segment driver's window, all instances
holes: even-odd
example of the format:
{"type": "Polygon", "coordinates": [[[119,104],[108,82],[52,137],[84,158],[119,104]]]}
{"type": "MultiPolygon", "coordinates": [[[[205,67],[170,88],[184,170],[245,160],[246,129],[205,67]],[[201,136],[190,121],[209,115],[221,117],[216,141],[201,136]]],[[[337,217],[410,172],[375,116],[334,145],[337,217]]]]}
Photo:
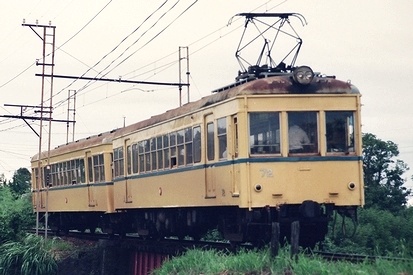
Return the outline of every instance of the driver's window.
{"type": "Polygon", "coordinates": [[[349,111],[330,111],[325,113],[326,117],[326,137],[327,153],[345,153],[354,152],[354,116],[353,112],[349,111]]]}
{"type": "Polygon", "coordinates": [[[288,128],[289,154],[302,153],[318,153],[318,135],[317,116],[317,112],[288,112],[288,128]]]}

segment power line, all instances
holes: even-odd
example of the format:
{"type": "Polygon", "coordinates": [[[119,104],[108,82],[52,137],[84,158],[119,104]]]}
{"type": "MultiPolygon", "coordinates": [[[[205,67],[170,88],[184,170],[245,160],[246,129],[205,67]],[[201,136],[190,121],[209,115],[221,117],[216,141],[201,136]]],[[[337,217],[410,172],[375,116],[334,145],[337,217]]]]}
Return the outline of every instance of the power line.
{"type": "MultiPolygon", "coordinates": [[[[85,72],[80,77],[84,77],[87,73],[98,65],[112,53],[122,44],[132,35],[138,31],[143,25],[144,24],[164,6],[168,1],[166,0],[157,8],[146,18],[143,21],[143,22],[128,35],[121,40],[121,42],[116,45],[110,52],[105,55],[97,62],[85,72]]],[[[124,52],[112,61],[110,62],[108,66],[96,74],[99,75],[118,59],[132,46],[129,46],[124,52]]],[[[77,79],[59,91],[56,95],[60,94],[61,93],[65,90],[72,86],[77,80],[77,79]]],[[[77,89],[78,91],[79,92],[90,86],[91,81],[89,81],[89,82],[79,89],[77,89]]],[[[143,35],[140,36],[138,40],[135,41],[132,45],[133,45],[148,31],[145,31],[143,35]]],[[[65,100],[60,102],[57,106],[57,107],[65,102],[65,100]]],[[[173,7],[177,4],[180,0],[177,1],[173,7]]],[[[155,22],[159,22],[159,17],[155,22]]],[[[106,75],[105,73],[102,77],[106,75]]]]}
{"type": "Polygon", "coordinates": [[[37,63],[35,62],[34,62],[31,64],[26,68],[15,76],[6,82],[1,85],[0,88],[2,88],[7,85],[7,84],[11,82],[17,78],[29,69],[34,65],[37,63]]]}
{"type": "MultiPolygon", "coordinates": [[[[108,72],[106,74],[112,71],[124,62],[139,50],[145,46],[159,35],[165,30],[184,13],[192,7],[197,1],[195,1],[185,10],[172,22],[143,46],[123,60],[108,72]]],[[[59,50],[64,52],[73,58],[75,58],[63,50],[62,47],[75,37],[77,35],[99,15],[112,1],[109,1],[102,9],[77,32],[71,37],[61,45],[58,48],[59,50]]],[[[222,37],[216,39],[212,42],[210,42],[202,47],[194,51],[193,53],[197,53],[211,44],[215,42],[222,37]]],[[[178,61],[174,61],[162,66],[158,67],[157,70],[160,68],[164,68],[162,71],[170,67],[178,61]]],[[[207,37],[219,31],[225,27],[223,27],[200,39],[199,39],[189,45],[197,43],[207,37]]],[[[94,68],[97,64],[117,48],[116,46],[110,53],[106,55],[97,63],[93,66],[88,69],[87,72],[94,68]]],[[[122,43],[131,35],[142,26],[143,22],[139,27],[135,29],[132,33],[123,39],[118,45],[122,43]]],[[[176,53],[174,52],[159,59],[155,62],[162,60],[176,53]]],[[[274,0],[270,0],[265,3],[253,10],[255,10],[273,1],[274,0]]],[[[151,16],[164,5],[166,1],[160,5],[158,9],[149,16],[146,20],[151,16]]],[[[59,91],[59,93],[71,86],[75,82],[74,80],[71,84],[59,91]]],[[[64,103],[67,99],[57,103],[56,107],[58,107],[64,103]]],[[[270,9],[280,5],[287,1],[283,1],[270,9]]],[[[144,68],[154,63],[150,63],[140,68],[144,68]]],[[[117,59],[124,54],[126,50],[120,55],[119,55],[117,59]]],[[[225,36],[234,31],[234,29],[228,33],[223,36],[225,36]]],[[[138,39],[132,45],[128,47],[128,49],[138,41],[138,39]]],[[[84,89],[90,85],[86,85],[82,88],[84,89]]],[[[116,59],[110,63],[113,64],[116,59]]],[[[27,70],[34,64],[32,64],[27,70]]],[[[104,69],[106,69],[110,66],[108,66],[104,69]]],[[[135,70],[130,73],[137,71],[135,70]]],[[[83,64],[87,66],[84,62],[83,64]]],[[[17,78],[18,76],[14,77],[17,78]]]]}

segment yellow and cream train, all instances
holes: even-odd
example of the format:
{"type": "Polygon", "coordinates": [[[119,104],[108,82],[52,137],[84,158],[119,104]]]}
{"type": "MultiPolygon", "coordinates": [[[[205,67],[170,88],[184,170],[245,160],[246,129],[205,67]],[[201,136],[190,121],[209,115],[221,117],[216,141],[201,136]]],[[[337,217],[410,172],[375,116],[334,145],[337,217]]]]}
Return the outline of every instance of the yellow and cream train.
{"type": "Polygon", "coordinates": [[[284,73],[268,73],[258,77],[249,77],[230,86],[214,91],[211,95],[129,126],[67,144],[32,158],[32,180],[33,202],[36,211],[48,214],[49,225],[60,230],[102,228],[104,232],[137,233],[143,236],[189,236],[199,238],[210,229],[218,229],[228,240],[258,242],[271,239],[271,224],[277,222],[280,227],[280,238],[289,237],[291,222],[300,221],[300,244],[310,246],[323,239],[334,211],[355,219],[357,210],[364,202],[360,109],[360,92],[350,83],[314,73],[309,66],[301,66],[284,73]]]}

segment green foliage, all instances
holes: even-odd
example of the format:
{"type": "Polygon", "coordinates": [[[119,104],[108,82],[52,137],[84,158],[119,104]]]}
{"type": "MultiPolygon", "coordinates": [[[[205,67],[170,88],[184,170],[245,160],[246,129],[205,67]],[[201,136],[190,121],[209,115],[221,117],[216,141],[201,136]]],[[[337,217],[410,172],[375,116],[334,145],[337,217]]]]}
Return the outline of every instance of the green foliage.
{"type": "Polygon", "coordinates": [[[237,274],[260,273],[267,269],[269,264],[269,252],[264,253],[256,251],[243,251],[237,254],[226,253],[213,250],[188,250],[185,254],[179,257],[175,257],[171,260],[164,263],[161,269],[157,270],[154,274],[219,274],[225,271],[226,274],[237,274]]]}
{"type": "Polygon", "coordinates": [[[403,175],[410,168],[401,160],[397,159],[399,153],[397,144],[391,141],[382,141],[372,134],[368,133],[363,135],[363,159],[364,181],[366,189],[365,194],[365,208],[372,207],[396,213],[404,209],[407,203],[411,190],[403,186],[405,182],[403,175]]]}
{"type": "Polygon", "coordinates": [[[290,248],[286,246],[281,249],[278,257],[271,257],[269,249],[265,249],[258,251],[241,251],[235,254],[231,253],[225,253],[212,250],[205,251],[199,250],[190,250],[180,257],[176,257],[164,263],[161,267],[152,273],[156,275],[169,274],[294,274],[298,275],[303,274],[359,274],[410,274],[413,270],[413,262],[394,262],[383,260],[378,260],[374,262],[367,262],[359,264],[354,264],[346,262],[333,262],[324,260],[316,256],[310,256],[302,254],[292,258],[290,254],[290,248]]]}
{"type": "Polygon", "coordinates": [[[9,188],[12,190],[13,194],[15,194],[17,198],[18,197],[22,195],[30,192],[30,186],[31,174],[28,169],[24,168],[20,168],[14,173],[12,181],[8,183],[9,188]]]}
{"type": "Polygon", "coordinates": [[[326,249],[330,251],[358,253],[369,255],[382,255],[398,257],[413,257],[413,208],[408,208],[398,213],[397,215],[387,211],[371,208],[369,209],[359,209],[359,225],[356,234],[351,238],[344,238],[343,235],[338,234],[334,236],[330,233],[326,242],[326,249]]]}
{"type": "Polygon", "coordinates": [[[34,274],[40,275],[47,274],[57,274],[57,265],[51,249],[53,246],[54,240],[47,242],[43,239],[34,235],[28,235],[19,242],[9,241],[0,246],[0,275],[15,274],[29,275],[34,274]]]}
{"type": "Polygon", "coordinates": [[[33,226],[35,221],[33,212],[32,208],[31,197],[29,194],[16,198],[10,189],[6,187],[0,187],[0,206],[1,204],[0,213],[0,243],[10,240],[16,240],[25,233],[22,231],[33,226]]]}

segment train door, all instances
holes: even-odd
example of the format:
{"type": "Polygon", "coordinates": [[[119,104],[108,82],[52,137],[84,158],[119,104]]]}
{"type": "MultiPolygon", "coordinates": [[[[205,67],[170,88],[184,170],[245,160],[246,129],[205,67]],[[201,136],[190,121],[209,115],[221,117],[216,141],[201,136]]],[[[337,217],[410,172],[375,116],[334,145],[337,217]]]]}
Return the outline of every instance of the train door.
{"type": "Polygon", "coordinates": [[[205,116],[205,134],[206,138],[204,139],[205,145],[204,143],[204,148],[205,152],[204,153],[206,166],[205,171],[205,192],[206,190],[205,198],[216,198],[215,181],[216,181],[215,176],[215,171],[214,167],[215,161],[215,125],[212,114],[210,114],[205,116]]]}
{"type": "Polygon", "coordinates": [[[89,152],[86,152],[87,167],[86,172],[87,170],[87,175],[86,179],[88,196],[88,206],[90,207],[94,207],[96,203],[95,203],[93,186],[94,178],[93,180],[94,172],[93,174],[94,168],[93,159],[91,153],[91,151],[87,151],[89,152]]]}
{"type": "Polygon", "coordinates": [[[235,115],[231,117],[231,121],[229,129],[228,142],[229,153],[228,154],[228,160],[232,160],[233,161],[231,165],[231,193],[233,197],[238,197],[239,195],[240,173],[240,166],[234,164],[234,159],[238,158],[238,154],[239,150],[238,146],[238,119],[236,115],[235,115]]]}

